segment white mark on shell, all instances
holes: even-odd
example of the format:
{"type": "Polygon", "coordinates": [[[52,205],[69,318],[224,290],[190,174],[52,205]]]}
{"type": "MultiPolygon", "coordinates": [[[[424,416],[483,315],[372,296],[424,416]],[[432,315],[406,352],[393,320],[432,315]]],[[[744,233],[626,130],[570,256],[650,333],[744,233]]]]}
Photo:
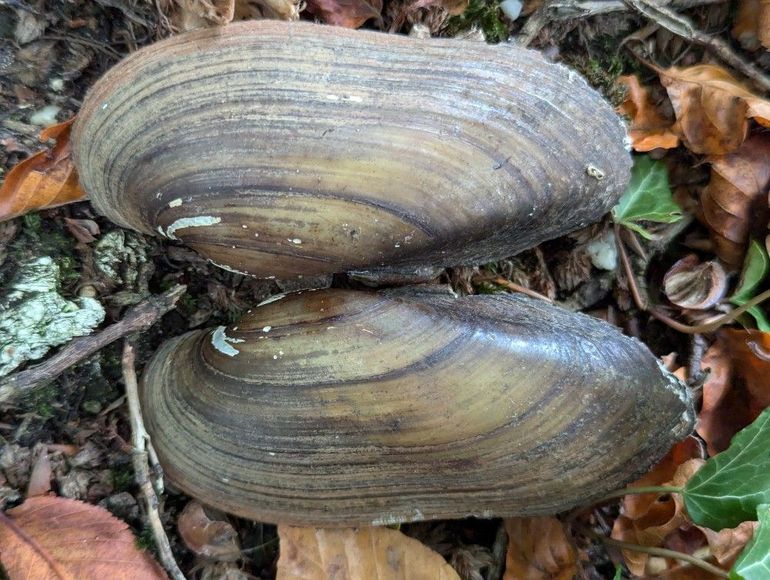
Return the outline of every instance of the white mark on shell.
{"type": "Polygon", "coordinates": [[[170,225],[168,227],[166,231],[166,236],[172,239],[179,239],[174,235],[177,230],[192,227],[202,227],[215,225],[221,222],[221,218],[214,216],[195,216],[177,219],[170,225]]]}
{"type": "Polygon", "coordinates": [[[182,198],[176,198],[168,203],[168,207],[170,208],[174,208],[182,205],[183,202],[182,198]]]}
{"type": "Polygon", "coordinates": [[[604,171],[593,165],[590,164],[586,166],[586,174],[598,181],[604,180],[605,175],[604,171]]]}
{"type": "Polygon", "coordinates": [[[262,328],[262,332],[267,333],[272,329],[272,327],[268,325],[269,326],[265,326],[262,328]]]}
{"type": "Polygon", "coordinates": [[[287,295],[281,293],[269,297],[256,305],[258,307],[272,303],[282,299],[287,295]]]}
{"type": "Polygon", "coordinates": [[[233,273],[239,274],[244,276],[255,277],[253,274],[244,271],[238,270],[229,266],[220,264],[210,259],[208,261],[212,264],[220,268],[233,273]]]}
{"type": "Polygon", "coordinates": [[[226,326],[220,326],[211,334],[211,343],[217,350],[226,355],[232,357],[240,353],[236,348],[232,347],[230,343],[242,343],[246,340],[229,337],[225,334],[226,326]]]}
{"type": "Polygon", "coordinates": [[[299,238],[292,238],[288,239],[288,241],[294,244],[300,245],[302,242],[303,241],[299,238]]]}

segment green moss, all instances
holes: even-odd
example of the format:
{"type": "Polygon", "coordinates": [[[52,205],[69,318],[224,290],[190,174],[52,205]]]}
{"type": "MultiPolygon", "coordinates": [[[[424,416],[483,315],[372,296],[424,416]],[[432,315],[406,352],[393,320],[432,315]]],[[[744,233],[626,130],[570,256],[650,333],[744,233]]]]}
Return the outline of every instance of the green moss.
{"type": "Polygon", "coordinates": [[[602,92],[611,103],[616,106],[620,105],[625,97],[625,89],[617,84],[617,77],[626,74],[631,74],[640,70],[640,66],[627,52],[618,50],[618,40],[610,35],[602,35],[593,40],[589,49],[565,51],[565,62],[582,74],[592,86],[602,92]]]}
{"type": "Polygon", "coordinates": [[[498,0],[470,0],[469,4],[463,14],[450,18],[447,24],[447,32],[449,36],[454,36],[458,33],[475,27],[481,29],[487,42],[496,43],[507,40],[509,36],[508,26],[502,21],[498,0]]]}
{"type": "Polygon", "coordinates": [[[53,381],[45,385],[32,391],[27,401],[28,408],[41,417],[44,421],[53,417],[54,413],[54,406],[59,390],[55,382],[53,381]]]}
{"type": "Polygon", "coordinates": [[[118,493],[130,490],[134,483],[134,473],[131,465],[125,464],[127,465],[120,465],[113,468],[111,472],[112,483],[114,488],[115,493],[118,493]]]}
{"type": "Polygon", "coordinates": [[[150,528],[143,528],[135,537],[136,544],[139,549],[148,551],[155,554],[156,552],[155,544],[152,531],[150,528]]]}

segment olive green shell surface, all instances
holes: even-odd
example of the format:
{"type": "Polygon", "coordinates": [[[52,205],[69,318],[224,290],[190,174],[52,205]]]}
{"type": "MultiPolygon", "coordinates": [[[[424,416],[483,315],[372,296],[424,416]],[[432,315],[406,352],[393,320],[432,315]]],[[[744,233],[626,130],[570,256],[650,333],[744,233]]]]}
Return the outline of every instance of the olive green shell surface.
{"type": "Polygon", "coordinates": [[[327,290],[294,294],[254,309],[235,325],[188,333],[163,345],[149,365],[143,378],[142,401],[147,427],[166,473],[174,484],[207,504],[258,521],[321,526],[379,525],[427,519],[552,514],[596,499],[642,474],[693,428],[694,410],[686,387],[663,369],[642,343],[624,336],[606,323],[517,295],[395,298],[373,293],[327,290]]]}
{"type": "Polygon", "coordinates": [[[97,209],[117,224],[183,241],[217,265],[263,278],[285,279],[383,267],[473,264],[504,257],[599,220],[615,204],[629,178],[630,164],[625,128],[609,104],[576,73],[524,48],[448,39],[420,39],[297,22],[253,21],[179,35],[135,52],[109,71],[88,94],[73,131],[74,155],[82,185],[97,209]]]}

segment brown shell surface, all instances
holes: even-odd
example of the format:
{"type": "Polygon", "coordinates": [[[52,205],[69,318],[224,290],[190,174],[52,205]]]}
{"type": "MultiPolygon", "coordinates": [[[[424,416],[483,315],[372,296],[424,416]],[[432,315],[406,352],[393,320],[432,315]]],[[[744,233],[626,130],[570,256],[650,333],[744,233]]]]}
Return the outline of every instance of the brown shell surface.
{"type": "Polygon", "coordinates": [[[254,309],[235,325],[210,331],[194,331],[166,343],[154,356],[143,378],[142,395],[146,424],[166,472],[173,483],[209,505],[255,520],[300,525],[337,526],[387,524],[423,519],[551,514],[594,500],[645,472],[671,445],[691,431],[695,415],[687,388],[663,369],[644,345],[600,321],[520,296],[400,297],[339,289],[294,294],[254,309]]]}
{"type": "Polygon", "coordinates": [[[82,184],[99,212],[122,226],[183,241],[216,264],[265,278],[289,278],[382,267],[471,264],[504,257],[599,220],[615,203],[629,178],[630,158],[625,148],[625,130],[613,109],[579,75],[525,48],[446,39],[426,40],[298,22],[253,21],[179,35],[135,52],[109,71],[88,94],[73,131],[74,154],[82,184]]]}

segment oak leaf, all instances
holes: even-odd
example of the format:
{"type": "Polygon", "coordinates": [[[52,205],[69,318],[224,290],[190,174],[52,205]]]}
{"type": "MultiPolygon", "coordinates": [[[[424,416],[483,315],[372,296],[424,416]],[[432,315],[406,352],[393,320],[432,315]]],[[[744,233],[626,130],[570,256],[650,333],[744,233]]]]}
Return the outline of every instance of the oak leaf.
{"type": "Polygon", "coordinates": [[[634,151],[645,152],[658,148],[669,149],[677,147],[679,143],[679,138],[672,130],[673,122],[666,119],[653,103],[649,89],[641,85],[636,75],[620,76],[617,80],[627,88],[627,95],[625,100],[618,109],[630,119],[629,135],[634,151]]]}
{"type": "Polygon", "coordinates": [[[505,519],[505,528],[508,535],[508,543],[504,580],[570,580],[578,573],[577,562],[577,555],[564,530],[562,522],[553,517],[525,517],[505,519]]]}
{"type": "Polygon", "coordinates": [[[752,233],[759,235],[764,233],[770,215],[767,192],[770,185],[770,135],[761,133],[750,137],[736,152],[708,158],[712,166],[711,179],[701,195],[702,218],[710,232],[717,256],[732,269],[740,269],[752,233]]]}
{"type": "Polygon", "coordinates": [[[726,449],[734,435],[757,418],[763,409],[770,406],[770,334],[754,330],[723,329],[718,333],[716,342],[708,349],[701,362],[701,367],[712,369],[703,388],[703,401],[696,428],[697,432],[707,443],[710,456],[726,449]]]}
{"type": "Polygon", "coordinates": [[[67,580],[126,580],[130,579],[147,580],[166,578],[165,573],[149,554],[136,547],[134,538],[127,525],[102,508],[63,497],[40,496],[29,498],[20,506],[8,510],[6,515],[0,514],[0,560],[10,579],[25,578],[67,580]]]}
{"type": "Polygon", "coordinates": [[[770,102],[755,95],[723,68],[710,63],[686,68],[672,67],[660,72],[661,83],[666,88],[677,119],[675,127],[686,146],[695,153],[714,155],[722,155],[737,150],[747,137],[749,129],[748,119],[752,118],[761,125],[770,127],[770,102]]]}
{"type": "Polygon", "coordinates": [[[417,580],[459,580],[459,576],[441,556],[418,541],[392,529],[379,527],[363,528],[320,529],[303,527],[279,526],[280,556],[277,566],[277,580],[299,579],[306,580],[350,580],[359,579],[384,580],[406,578],[417,580]]]}
{"type": "Polygon", "coordinates": [[[383,7],[383,0],[307,0],[307,11],[329,24],[349,28],[359,28],[367,21],[371,19],[380,20],[383,7]]]}
{"type": "Polygon", "coordinates": [[[77,173],[71,156],[70,133],[74,117],[70,120],[42,129],[40,136],[41,141],[56,140],[52,149],[36,153],[19,163],[10,170],[0,188],[0,221],[14,218],[30,211],[63,205],[85,199],[87,194],[79,187],[77,173]]]}

